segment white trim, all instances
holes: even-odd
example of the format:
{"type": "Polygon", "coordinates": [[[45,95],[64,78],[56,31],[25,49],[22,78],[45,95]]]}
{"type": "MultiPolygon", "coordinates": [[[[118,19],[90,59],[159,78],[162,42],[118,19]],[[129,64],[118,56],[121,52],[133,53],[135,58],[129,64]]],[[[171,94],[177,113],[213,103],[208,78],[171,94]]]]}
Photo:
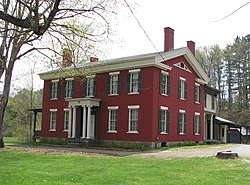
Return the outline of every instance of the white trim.
{"type": "Polygon", "coordinates": [[[110,72],[109,75],[115,75],[120,74],[120,71],[116,72],[110,72]]]}
{"type": "Polygon", "coordinates": [[[57,130],[55,129],[49,129],[50,132],[55,132],[57,130]]]}
{"type": "Polygon", "coordinates": [[[168,110],[168,107],[162,106],[160,106],[160,109],[163,110],[168,110]]]}
{"type": "Polygon", "coordinates": [[[59,79],[55,80],[51,80],[51,82],[59,82],[59,79]]]}
{"type": "Polygon", "coordinates": [[[140,72],[142,70],[140,69],[133,69],[128,71],[130,72],[128,73],[140,72]]]}
{"type": "Polygon", "coordinates": [[[200,116],[200,113],[199,112],[195,112],[195,115],[200,116]]]}
{"type": "Polygon", "coordinates": [[[86,76],[86,78],[95,78],[95,74],[93,75],[86,76]]]}
{"type": "Polygon", "coordinates": [[[178,78],[181,80],[186,81],[186,78],[180,77],[178,78]]]}
{"type": "Polygon", "coordinates": [[[127,109],[136,109],[140,108],[140,105],[132,105],[127,107],[129,108],[127,109]]]}
{"type": "Polygon", "coordinates": [[[72,78],[65,78],[65,81],[69,81],[74,80],[73,76],[72,78]]]}
{"type": "Polygon", "coordinates": [[[195,86],[200,86],[200,84],[199,83],[195,83],[195,86]]]}
{"type": "Polygon", "coordinates": [[[161,70],[161,72],[162,74],[169,75],[169,73],[163,70],[161,70]]]}
{"type": "Polygon", "coordinates": [[[199,78],[196,78],[195,81],[200,84],[203,85],[207,84],[205,83],[207,82],[199,78]]]}
{"type": "Polygon", "coordinates": [[[184,110],[179,109],[179,113],[186,113],[186,111],[184,110]]]}
{"type": "Polygon", "coordinates": [[[59,109],[50,109],[50,112],[55,112],[59,109]]]}
{"type": "Polygon", "coordinates": [[[108,106],[108,110],[117,110],[119,107],[120,106],[108,106]]]}
{"type": "Polygon", "coordinates": [[[129,131],[126,133],[133,134],[138,134],[140,132],[136,131],[129,131]]]}
{"type": "Polygon", "coordinates": [[[69,111],[69,108],[64,108],[64,111],[69,111]]]}
{"type": "Polygon", "coordinates": [[[128,95],[137,95],[141,93],[138,92],[130,92],[132,93],[128,93],[128,95]]]}
{"type": "Polygon", "coordinates": [[[168,133],[166,132],[162,132],[159,134],[164,135],[168,135],[168,133]]]}

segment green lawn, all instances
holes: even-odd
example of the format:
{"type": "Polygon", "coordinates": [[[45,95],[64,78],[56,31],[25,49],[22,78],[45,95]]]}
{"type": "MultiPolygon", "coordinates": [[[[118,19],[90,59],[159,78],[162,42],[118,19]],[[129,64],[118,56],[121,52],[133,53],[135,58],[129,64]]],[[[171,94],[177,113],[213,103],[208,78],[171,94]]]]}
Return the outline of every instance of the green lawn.
{"type": "Polygon", "coordinates": [[[135,184],[149,185],[156,184],[190,185],[201,184],[215,185],[224,184],[250,184],[250,166],[249,159],[226,160],[218,159],[213,157],[203,158],[186,158],[169,160],[149,159],[145,159],[133,157],[118,157],[96,156],[88,156],[68,154],[46,154],[19,152],[12,148],[0,149],[0,185],[6,185],[11,184],[15,185],[56,184],[84,184],[89,185],[96,184],[101,185],[126,184],[130,185],[135,184]]]}

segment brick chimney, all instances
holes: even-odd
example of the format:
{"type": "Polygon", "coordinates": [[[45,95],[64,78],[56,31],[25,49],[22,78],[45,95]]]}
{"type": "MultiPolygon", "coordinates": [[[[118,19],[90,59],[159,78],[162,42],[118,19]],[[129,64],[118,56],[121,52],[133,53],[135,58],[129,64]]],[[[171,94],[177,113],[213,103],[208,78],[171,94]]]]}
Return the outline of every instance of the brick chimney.
{"type": "Polygon", "coordinates": [[[165,52],[171,50],[175,49],[174,48],[174,30],[172,28],[168,27],[164,28],[164,50],[165,52]]]}
{"type": "Polygon", "coordinates": [[[72,51],[68,49],[63,49],[63,56],[62,67],[68,67],[72,65],[72,51]]]}
{"type": "Polygon", "coordinates": [[[189,49],[193,54],[195,57],[195,42],[191,41],[187,41],[187,46],[189,49]]]}
{"type": "Polygon", "coordinates": [[[90,62],[97,62],[99,59],[96,57],[90,57],[90,62]]]}

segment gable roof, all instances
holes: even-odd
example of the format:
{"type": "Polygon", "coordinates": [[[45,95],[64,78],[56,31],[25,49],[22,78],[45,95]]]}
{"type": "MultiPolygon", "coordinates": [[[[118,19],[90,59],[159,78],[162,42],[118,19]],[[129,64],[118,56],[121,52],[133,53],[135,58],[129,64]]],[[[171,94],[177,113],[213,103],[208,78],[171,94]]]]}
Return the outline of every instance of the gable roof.
{"type": "Polygon", "coordinates": [[[209,79],[205,72],[199,63],[188,48],[184,46],[184,48],[175,49],[167,52],[159,52],[132,56],[101,61],[95,62],[88,62],[72,66],[66,68],[53,70],[48,72],[42,73],[39,74],[40,78],[44,80],[48,80],[62,77],[66,77],[84,75],[99,73],[130,69],[148,67],[156,67],[160,69],[167,70],[171,70],[171,67],[163,63],[163,62],[180,56],[184,56],[195,71],[199,77],[200,80],[205,84],[209,83],[209,79]]]}

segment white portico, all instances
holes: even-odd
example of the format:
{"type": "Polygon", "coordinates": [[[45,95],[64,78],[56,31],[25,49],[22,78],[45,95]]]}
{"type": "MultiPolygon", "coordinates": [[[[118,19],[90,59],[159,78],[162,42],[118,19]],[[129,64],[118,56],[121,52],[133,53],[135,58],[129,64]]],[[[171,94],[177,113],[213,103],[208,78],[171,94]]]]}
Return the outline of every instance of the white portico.
{"type": "Polygon", "coordinates": [[[81,110],[83,111],[81,115],[82,115],[82,123],[80,121],[79,124],[82,124],[82,126],[81,127],[77,127],[82,129],[82,134],[81,138],[84,139],[93,139],[95,135],[95,118],[92,114],[91,116],[91,109],[94,107],[99,107],[99,105],[100,99],[88,98],[75,98],[73,99],[65,99],[69,104],[68,103],[69,113],[69,121],[68,134],[68,138],[76,138],[77,122],[77,108],[82,108],[81,110]]]}

